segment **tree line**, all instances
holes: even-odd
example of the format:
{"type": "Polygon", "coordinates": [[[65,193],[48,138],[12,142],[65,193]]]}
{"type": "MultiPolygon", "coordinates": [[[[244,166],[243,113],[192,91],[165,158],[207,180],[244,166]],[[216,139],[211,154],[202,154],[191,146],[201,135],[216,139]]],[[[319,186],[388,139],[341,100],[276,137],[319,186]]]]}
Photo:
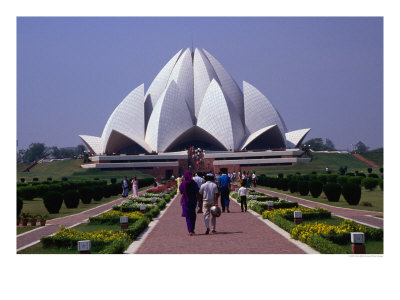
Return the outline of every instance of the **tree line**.
{"type": "MultiPolygon", "coordinates": [[[[326,138],[324,144],[323,138],[314,138],[304,142],[304,147],[310,149],[314,151],[333,151],[337,150],[334,144],[330,139],[326,138]]],[[[355,144],[352,144],[352,149],[350,149],[350,152],[355,153],[363,153],[368,152],[369,148],[369,147],[365,145],[362,141],[360,141],[355,144]]],[[[380,149],[372,150],[378,152],[379,152],[380,149]]]]}
{"type": "Polygon", "coordinates": [[[43,143],[31,143],[28,149],[24,149],[18,150],[17,155],[17,162],[31,163],[31,162],[40,160],[41,159],[51,158],[55,159],[72,158],[77,158],[84,155],[84,152],[87,150],[83,144],[78,145],[75,147],[69,147],[59,148],[56,146],[48,147],[43,143]]]}

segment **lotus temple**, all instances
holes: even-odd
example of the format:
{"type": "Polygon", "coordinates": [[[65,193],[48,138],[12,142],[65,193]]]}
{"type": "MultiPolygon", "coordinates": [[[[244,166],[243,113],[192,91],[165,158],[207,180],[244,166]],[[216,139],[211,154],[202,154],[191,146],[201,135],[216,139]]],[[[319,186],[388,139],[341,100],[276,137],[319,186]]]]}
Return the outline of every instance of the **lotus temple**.
{"type": "Polygon", "coordinates": [[[223,169],[230,171],[247,171],[259,166],[274,166],[291,165],[309,159],[300,157],[303,153],[299,147],[311,128],[288,131],[283,119],[270,101],[255,87],[243,80],[242,90],[217,59],[204,49],[192,50],[188,48],[175,54],[160,71],[146,91],[143,83],[127,95],[111,114],[103,130],[101,137],[86,135],[79,135],[91,153],[91,164],[81,165],[85,168],[116,169],[134,169],[157,176],[164,177],[181,174],[187,169],[217,172],[223,169]],[[191,147],[202,149],[201,164],[194,163],[187,150],[191,147]]]}

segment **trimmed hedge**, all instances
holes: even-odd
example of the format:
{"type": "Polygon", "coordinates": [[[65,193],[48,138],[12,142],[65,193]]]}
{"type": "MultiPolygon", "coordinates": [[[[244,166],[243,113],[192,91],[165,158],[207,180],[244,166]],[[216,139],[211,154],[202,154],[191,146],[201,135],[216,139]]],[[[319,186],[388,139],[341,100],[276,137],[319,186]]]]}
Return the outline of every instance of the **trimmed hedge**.
{"type": "Polygon", "coordinates": [[[362,180],[362,184],[365,188],[370,190],[371,191],[375,189],[378,185],[379,183],[379,179],[375,178],[373,178],[369,177],[362,180]]]}
{"type": "Polygon", "coordinates": [[[361,185],[362,179],[364,179],[360,176],[351,176],[353,177],[349,177],[347,181],[347,183],[351,183],[361,185]]]}
{"type": "Polygon", "coordinates": [[[340,198],[341,192],[341,188],[339,184],[335,183],[328,183],[323,186],[323,190],[328,199],[328,201],[333,202],[338,202],[340,198]]]}
{"type": "Polygon", "coordinates": [[[93,200],[96,201],[100,201],[102,199],[105,192],[105,190],[103,186],[97,186],[92,188],[93,196],[93,200]]]}
{"type": "Polygon", "coordinates": [[[299,181],[298,184],[297,188],[300,194],[300,195],[305,196],[307,196],[309,193],[309,185],[308,181],[306,181],[302,180],[304,181],[299,181]]]}
{"type": "Polygon", "coordinates": [[[145,217],[137,220],[136,222],[129,226],[127,230],[125,231],[132,239],[136,239],[145,228],[147,228],[147,227],[150,222],[151,221],[147,218],[145,217]]]}
{"type": "Polygon", "coordinates": [[[21,197],[17,197],[17,218],[20,215],[23,207],[23,201],[21,197]]]}
{"type": "Polygon", "coordinates": [[[84,204],[90,204],[93,197],[93,190],[92,188],[88,186],[83,186],[85,187],[81,187],[78,191],[80,195],[80,198],[84,204]]]}
{"type": "Polygon", "coordinates": [[[114,240],[111,244],[107,245],[104,249],[99,252],[99,254],[123,254],[125,250],[129,245],[130,244],[126,241],[122,240],[114,240]]]}
{"type": "Polygon", "coordinates": [[[69,190],[64,193],[64,201],[67,208],[77,208],[79,204],[80,196],[80,195],[77,191],[73,190],[69,190]]]}
{"type": "Polygon", "coordinates": [[[313,198],[317,198],[321,195],[323,188],[323,183],[321,181],[313,180],[315,181],[311,181],[309,185],[310,189],[310,192],[313,198]]]}
{"type": "Polygon", "coordinates": [[[342,193],[345,199],[349,205],[358,205],[360,201],[361,197],[361,188],[359,185],[350,183],[346,183],[348,184],[344,184],[342,188],[342,193]]]}
{"type": "Polygon", "coordinates": [[[59,213],[59,211],[62,205],[63,200],[63,196],[62,193],[53,191],[49,191],[51,192],[46,192],[43,196],[43,201],[44,205],[49,213],[52,214],[59,213]]]}
{"type": "Polygon", "coordinates": [[[288,182],[288,186],[291,193],[293,193],[297,192],[297,181],[295,180],[291,180],[288,182]]]}

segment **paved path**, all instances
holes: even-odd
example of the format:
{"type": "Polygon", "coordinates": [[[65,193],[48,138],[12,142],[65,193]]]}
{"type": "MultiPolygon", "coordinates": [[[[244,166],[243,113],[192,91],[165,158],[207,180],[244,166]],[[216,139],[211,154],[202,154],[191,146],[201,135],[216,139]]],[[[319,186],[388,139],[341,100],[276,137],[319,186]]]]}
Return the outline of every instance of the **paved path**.
{"type": "Polygon", "coordinates": [[[249,212],[241,213],[240,206],[236,202],[231,200],[230,208],[231,212],[222,214],[217,220],[217,233],[206,235],[204,233],[206,229],[204,223],[203,214],[197,214],[196,227],[194,236],[189,236],[187,231],[185,218],[181,217],[180,195],[173,200],[173,201],[155,226],[135,252],[137,254],[304,254],[305,252],[293,243],[281,235],[249,212]]]}
{"type": "MultiPolygon", "coordinates": [[[[85,222],[90,217],[98,215],[111,209],[115,205],[119,205],[125,198],[120,198],[110,202],[96,207],[82,212],[77,214],[49,220],[46,222],[46,226],[40,227],[36,229],[23,233],[17,236],[17,252],[21,250],[39,242],[42,237],[46,236],[51,235],[58,231],[60,225],[67,227],[72,227],[81,223],[85,222]]],[[[141,191],[139,195],[143,194],[147,191],[141,191]]]]}
{"type": "Polygon", "coordinates": [[[365,210],[360,210],[345,208],[338,207],[324,204],[284,194],[278,192],[272,191],[262,188],[256,187],[258,188],[252,188],[257,191],[265,193],[273,196],[277,196],[283,199],[290,201],[297,202],[301,205],[314,208],[315,207],[322,207],[328,209],[334,215],[345,218],[350,219],[362,224],[377,228],[383,228],[383,218],[378,218],[373,216],[383,216],[382,212],[369,211],[365,210]]]}
{"type": "Polygon", "coordinates": [[[358,154],[353,154],[353,156],[366,163],[371,166],[375,168],[379,168],[379,166],[374,163],[373,162],[358,154]]]}

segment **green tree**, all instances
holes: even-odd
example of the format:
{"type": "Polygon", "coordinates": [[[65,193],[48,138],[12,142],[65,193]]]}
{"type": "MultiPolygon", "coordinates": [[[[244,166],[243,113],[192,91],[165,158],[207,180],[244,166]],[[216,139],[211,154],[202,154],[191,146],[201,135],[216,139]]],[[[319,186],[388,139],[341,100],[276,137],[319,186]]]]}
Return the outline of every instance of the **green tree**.
{"type": "Polygon", "coordinates": [[[366,146],[363,142],[359,141],[355,146],[355,152],[358,153],[364,153],[368,151],[369,147],[366,146]]]}
{"type": "Polygon", "coordinates": [[[76,150],[76,155],[83,155],[86,149],[84,145],[82,144],[79,145],[78,144],[76,148],[75,152],[76,150]]]}
{"type": "Polygon", "coordinates": [[[51,154],[55,159],[59,159],[62,158],[60,149],[58,147],[54,146],[50,148],[51,154]]]}
{"type": "Polygon", "coordinates": [[[25,161],[23,162],[29,163],[35,161],[37,161],[48,156],[49,152],[48,148],[45,147],[45,144],[41,143],[32,143],[26,151],[25,151],[23,160],[25,161]]]}

